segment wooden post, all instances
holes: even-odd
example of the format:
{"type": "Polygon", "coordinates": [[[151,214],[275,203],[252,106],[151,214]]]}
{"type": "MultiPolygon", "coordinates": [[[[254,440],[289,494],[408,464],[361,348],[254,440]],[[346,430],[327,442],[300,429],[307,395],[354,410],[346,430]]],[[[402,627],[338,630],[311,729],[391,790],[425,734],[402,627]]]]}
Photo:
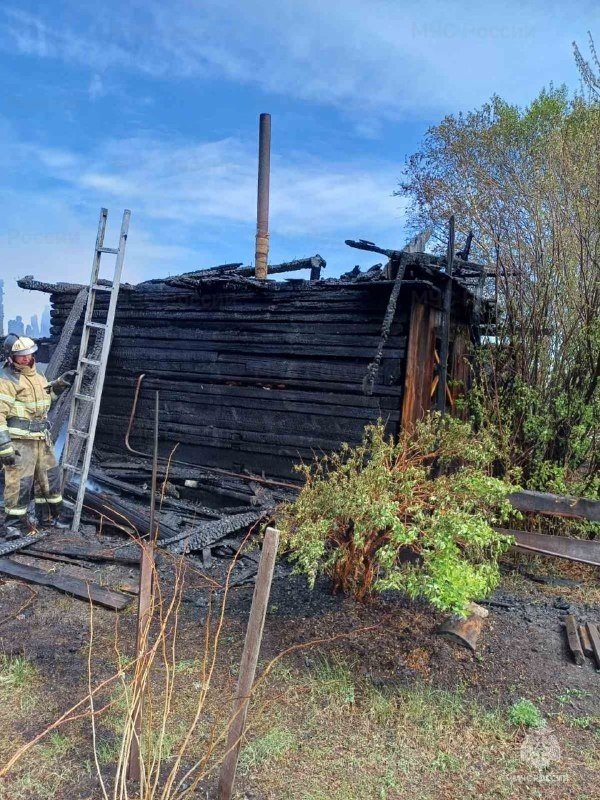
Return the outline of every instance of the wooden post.
{"type": "Polygon", "coordinates": [[[226,755],[221,768],[218,792],[218,800],[231,800],[242,737],[245,727],[248,706],[254,681],[263,632],[266,613],[279,541],[279,531],[269,527],[266,531],[256,581],[247,629],[234,705],[234,713],[228,735],[226,755]]]}
{"type": "Polygon", "coordinates": [[[449,221],[449,234],[448,238],[446,272],[447,277],[443,295],[443,306],[441,319],[439,381],[438,385],[437,408],[444,415],[446,407],[446,394],[451,316],[452,294],[452,280],[455,244],[455,219],[453,214],[449,221]]]}
{"type": "MultiPolygon", "coordinates": [[[[147,635],[152,603],[152,587],[154,567],[154,559],[153,546],[151,542],[140,542],[141,549],[139,594],[138,607],[138,621],[136,651],[138,662],[136,673],[142,675],[145,667],[145,656],[147,649],[147,635]]],[[[140,694],[137,699],[133,712],[134,733],[131,743],[127,777],[131,780],[139,781],[141,777],[141,762],[140,741],[142,733],[143,702],[140,688],[140,694]]]]}

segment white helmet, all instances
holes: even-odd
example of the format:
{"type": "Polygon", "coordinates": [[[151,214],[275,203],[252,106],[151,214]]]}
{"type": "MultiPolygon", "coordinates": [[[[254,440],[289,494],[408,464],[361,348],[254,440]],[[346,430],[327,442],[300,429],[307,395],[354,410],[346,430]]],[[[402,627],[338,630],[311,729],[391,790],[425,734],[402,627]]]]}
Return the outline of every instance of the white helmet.
{"type": "Polygon", "coordinates": [[[3,345],[5,359],[9,359],[15,356],[24,356],[34,354],[38,349],[37,345],[31,338],[14,334],[9,334],[6,338],[3,345]]]}

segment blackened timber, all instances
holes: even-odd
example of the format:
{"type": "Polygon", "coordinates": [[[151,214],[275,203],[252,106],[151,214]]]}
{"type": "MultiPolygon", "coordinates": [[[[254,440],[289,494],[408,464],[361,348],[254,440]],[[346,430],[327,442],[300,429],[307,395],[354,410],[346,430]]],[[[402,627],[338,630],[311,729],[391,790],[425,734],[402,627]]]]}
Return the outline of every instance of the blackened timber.
{"type": "Polygon", "coordinates": [[[367,369],[363,382],[363,393],[366,395],[372,395],[374,384],[382,361],[384,348],[390,334],[405,271],[405,264],[398,264],[398,269],[394,284],[390,295],[382,325],[379,343],[373,360],[367,369]]]}
{"type": "Polygon", "coordinates": [[[173,553],[181,553],[200,550],[213,545],[230,534],[247,528],[258,521],[268,513],[265,509],[229,516],[216,521],[205,523],[192,530],[179,534],[171,539],[161,540],[161,546],[168,547],[173,553]]]}
{"type": "MultiPolygon", "coordinates": [[[[389,397],[376,395],[369,397],[359,394],[302,390],[295,391],[289,388],[278,388],[275,384],[262,386],[205,383],[199,384],[184,380],[174,381],[170,376],[161,377],[157,374],[145,378],[144,385],[148,390],[170,388],[191,398],[198,394],[206,404],[222,402],[225,396],[231,405],[256,404],[261,407],[270,407],[306,413],[338,414],[342,416],[353,416],[369,409],[377,411],[382,408],[397,409],[398,405],[393,396],[389,397]]],[[[120,374],[113,376],[114,382],[111,386],[111,395],[131,398],[136,382],[135,377],[120,374]]]]}
{"type": "Polygon", "coordinates": [[[0,558],[0,573],[31,583],[51,587],[70,595],[89,601],[116,611],[122,610],[129,604],[132,598],[119,592],[101,586],[95,583],[54,572],[47,572],[38,568],[15,561],[10,558],[0,558]]]}
{"type": "MultiPolygon", "coordinates": [[[[245,276],[249,277],[254,275],[254,267],[237,264],[232,264],[228,265],[222,265],[193,272],[183,274],[172,279],[166,279],[171,284],[176,284],[181,279],[187,279],[193,281],[205,277],[211,277],[219,273],[223,274],[232,273],[239,276],[245,276]]],[[[308,258],[298,259],[288,262],[268,266],[268,274],[285,274],[293,271],[306,270],[320,270],[326,266],[326,261],[318,253],[317,255],[308,258]]]]}
{"type": "MultiPolygon", "coordinates": [[[[131,503],[127,503],[122,499],[109,494],[87,490],[85,496],[84,509],[90,510],[112,522],[119,527],[129,527],[139,536],[143,536],[148,532],[149,518],[131,503]]],[[[180,532],[172,527],[160,522],[160,535],[167,538],[176,535],[180,532]]],[[[76,489],[70,484],[65,491],[66,496],[72,499],[76,494],[76,489]]]]}
{"type": "Polygon", "coordinates": [[[32,547],[30,551],[33,555],[40,556],[48,555],[65,556],[75,560],[83,560],[95,562],[113,562],[137,566],[139,562],[139,550],[137,546],[115,547],[101,547],[93,541],[84,541],[80,545],[67,541],[55,541],[53,538],[50,542],[32,547]]]}
{"type": "Polygon", "coordinates": [[[454,261],[455,241],[455,217],[451,216],[449,222],[449,229],[447,250],[446,279],[443,296],[443,305],[440,329],[440,346],[439,381],[437,389],[437,408],[443,414],[446,408],[446,389],[447,385],[450,333],[452,298],[452,278],[454,261]]]}
{"type": "MultiPolygon", "coordinates": [[[[355,383],[311,380],[299,378],[288,379],[283,381],[274,377],[260,379],[241,375],[225,375],[219,380],[215,379],[210,381],[212,385],[231,385],[237,382],[241,385],[250,387],[273,386],[282,389],[288,388],[303,389],[314,392],[320,388],[325,392],[346,393],[356,392],[362,394],[361,385],[355,383]]],[[[390,385],[376,384],[374,396],[400,397],[403,392],[402,387],[398,385],[390,385]]],[[[176,379],[177,376],[157,369],[153,371],[153,376],[158,377],[176,379]]],[[[132,371],[132,375],[139,374],[139,371],[132,371]]],[[[176,362],[182,365],[185,362],[176,362]]],[[[185,376],[192,377],[191,373],[185,376]]],[[[205,385],[206,379],[201,384],[205,385]]]]}
{"type": "MultiPolygon", "coordinates": [[[[286,434],[290,429],[290,421],[296,434],[312,434],[321,429],[330,431],[337,430],[342,434],[355,434],[361,436],[365,421],[375,422],[380,418],[397,423],[400,417],[399,412],[384,412],[376,410],[349,415],[313,413],[304,411],[292,413],[288,410],[280,410],[267,406],[260,408],[259,404],[240,406],[233,401],[228,405],[193,403],[187,402],[178,394],[172,400],[164,401],[161,406],[161,414],[164,410],[163,423],[179,422],[195,425],[201,418],[203,426],[239,430],[242,423],[246,430],[260,433],[268,431],[275,433],[286,434]],[[265,409],[269,407],[269,413],[265,414],[265,409]]],[[[122,404],[111,397],[104,402],[103,413],[118,412],[122,404]]],[[[139,411],[143,414],[151,411],[151,401],[141,397],[138,402],[139,411]]]]}

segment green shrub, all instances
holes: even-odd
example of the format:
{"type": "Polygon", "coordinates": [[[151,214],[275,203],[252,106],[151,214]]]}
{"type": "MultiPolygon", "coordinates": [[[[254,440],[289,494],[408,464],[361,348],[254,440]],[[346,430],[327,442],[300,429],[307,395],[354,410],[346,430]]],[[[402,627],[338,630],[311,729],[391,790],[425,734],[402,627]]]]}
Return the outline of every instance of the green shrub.
{"type": "Polygon", "coordinates": [[[492,526],[504,523],[512,512],[506,496],[514,487],[489,475],[496,453],[491,437],[487,433],[475,434],[469,423],[433,414],[410,430],[402,432],[397,443],[386,437],[382,423],[367,427],[361,444],[354,448],[344,445],[341,452],[321,458],[312,465],[299,467],[306,481],[296,501],[282,506],[278,523],[282,533],[282,543],[299,572],[306,573],[312,585],[320,572],[331,577],[335,590],[346,591],[359,600],[368,600],[373,594],[388,589],[400,589],[413,598],[423,597],[440,609],[464,614],[469,601],[487,595],[499,582],[497,559],[511,544],[511,539],[494,531],[492,526]]]}
{"type": "Polygon", "coordinates": [[[512,724],[520,727],[539,728],[544,727],[545,721],[537,707],[529,700],[522,698],[513,704],[509,710],[509,719],[512,724]]]}

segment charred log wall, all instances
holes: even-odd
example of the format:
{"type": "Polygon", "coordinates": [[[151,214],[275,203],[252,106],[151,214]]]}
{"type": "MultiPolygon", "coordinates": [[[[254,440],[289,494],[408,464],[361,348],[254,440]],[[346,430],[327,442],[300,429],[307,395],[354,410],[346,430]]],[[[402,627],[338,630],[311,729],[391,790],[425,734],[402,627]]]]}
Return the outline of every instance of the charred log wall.
{"type": "MultiPolygon", "coordinates": [[[[410,292],[402,292],[372,396],[364,396],[361,383],[376,351],[391,286],[387,281],[349,283],[292,281],[258,286],[253,282],[199,284],[197,288],[179,287],[157,281],[121,290],[97,436],[99,445],[122,449],[138,374],[146,373],[132,443],[142,450],[149,450],[154,389],[161,391],[161,447],[167,450],[179,441],[178,457],[195,463],[263,473],[273,476],[290,476],[297,461],[311,459],[313,454],[338,448],[342,442],[359,443],[365,425],[382,417],[391,432],[399,426],[410,299],[410,292]]],[[[75,289],[52,293],[52,338],[56,342],[75,296],[75,289]]],[[[102,319],[106,298],[98,296],[98,320],[102,319]]]]}

